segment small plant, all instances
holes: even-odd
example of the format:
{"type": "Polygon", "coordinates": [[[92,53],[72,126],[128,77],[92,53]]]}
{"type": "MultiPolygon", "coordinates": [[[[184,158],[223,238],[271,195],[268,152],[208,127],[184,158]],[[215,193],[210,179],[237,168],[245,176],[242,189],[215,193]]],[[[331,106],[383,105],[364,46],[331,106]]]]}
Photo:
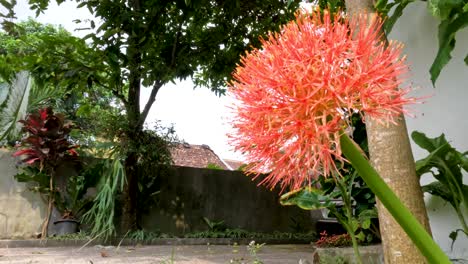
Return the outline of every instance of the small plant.
{"type": "Polygon", "coordinates": [[[133,231],[128,234],[128,238],[135,241],[142,242],[149,242],[161,237],[161,234],[144,230],[137,230],[133,231]]]}
{"type": "Polygon", "coordinates": [[[324,255],[320,255],[319,264],[348,264],[348,261],[342,256],[334,256],[326,254],[322,254],[324,255]]]}
{"type": "MultiPolygon", "coordinates": [[[[46,237],[50,218],[54,203],[56,200],[64,197],[64,193],[55,186],[56,170],[65,160],[76,160],[77,153],[74,149],[78,146],[72,144],[68,136],[73,126],[71,122],[67,122],[63,114],[54,114],[51,107],[41,109],[37,112],[29,114],[24,120],[18,121],[23,124],[23,130],[28,134],[18,145],[19,150],[12,155],[15,157],[22,157],[21,162],[26,165],[22,173],[17,174],[15,177],[19,182],[34,182],[40,185],[37,190],[47,195],[48,205],[48,211],[42,229],[42,238],[46,237]]],[[[71,213],[63,210],[62,214],[66,215],[71,213]]]]}
{"type": "Polygon", "coordinates": [[[314,244],[318,247],[346,247],[351,246],[352,242],[351,237],[348,233],[344,234],[336,235],[328,235],[326,231],[322,231],[324,232],[320,233],[320,239],[314,244]]]}
{"type": "Polygon", "coordinates": [[[160,264],[174,264],[175,262],[175,252],[174,248],[172,248],[171,253],[171,254],[170,258],[162,260],[161,262],[160,260],[160,264]]]}
{"type": "Polygon", "coordinates": [[[221,232],[226,230],[227,229],[226,225],[225,225],[223,220],[219,221],[212,221],[207,218],[208,217],[203,217],[204,222],[206,223],[209,228],[210,231],[215,231],[213,232],[221,231],[221,232]]]}
{"type": "Polygon", "coordinates": [[[254,242],[256,241],[252,241],[247,245],[247,249],[252,257],[254,259],[252,263],[255,264],[263,264],[263,263],[258,257],[258,253],[262,248],[265,244],[266,243],[258,244],[254,242]]]}

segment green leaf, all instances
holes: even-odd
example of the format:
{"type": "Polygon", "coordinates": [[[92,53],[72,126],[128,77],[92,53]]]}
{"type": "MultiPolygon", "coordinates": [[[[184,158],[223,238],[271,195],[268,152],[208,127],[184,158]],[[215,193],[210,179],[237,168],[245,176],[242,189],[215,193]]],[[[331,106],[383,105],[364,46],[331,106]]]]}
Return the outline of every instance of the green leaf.
{"type": "Polygon", "coordinates": [[[301,208],[307,210],[314,210],[324,208],[326,208],[332,204],[328,196],[324,196],[322,191],[318,189],[310,187],[305,187],[300,189],[286,193],[280,197],[280,201],[281,205],[296,205],[301,208]]]}
{"type": "Polygon", "coordinates": [[[429,193],[432,195],[437,196],[448,202],[449,202],[455,209],[458,203],[458,202],[451,191],[449,190],[447,186],[438,181],[436,181],[426,185],[422,186],[422,191],[425,192],[429,193]]]}
{"type": "Polygon", "coordinates": [[[411,135],[412,138],[415,143],[422,148],[428,151],[428,152],[432,152],[438,148],[443,145],[448,144],[448,143],[445,138],[445,135],[443,134],[440,136],[436,138],[432,139],[428,137],[423,133],[418,131],[414,131],[411,135]]]}
{"type": "Polygon", "coordinates": [[[363,242],[361,241],[365,241],[366,237],[364,233],[363,232],[359,232],[356,236],[356,238],[357,240],[363,242]]]}
{"type": "Polygon", "coordinates": [[[453,51],[456,42],[455,37],[456,32],[468,25],[468,13],[463,13],[458,15],[454,20],[450,19],[442,20],[439,26],[439,32],[438,36],[439,40],[439,48],[436,57],[431,66],[430,70],[431,80],[433,85],[434,85],[442,70],[452,57],[451,56],[451,52],[453,51]]]}
{"type": "Polygon", "coordinates": [[[467,64],[468,66],[468,54],[464,59],[465,64],[467,64]]]}
{"type": "Polygon", "coordinates": [[[43,86],[35,85],[35,82],[31,87],[29,98],[29,104],[28,102],[27,112],[32,112],[40,108],[41,107],[51,99],[60,97],[62,93],[61,90],[56,88],[57,87],[49,86],[43,86]]]}
{"type": "MultiPolygon", "coordinates": [[[[398,19],[402,16],[403,12],[403,11],[409,3],[413,2],[415,0],[411,0],[407,1],[401,1],[399,2],[391,16],[389,16],[385,22],[384,27],[386,34],[389,34],[393,28],[394,25],[398,19]]],[[[396,1],[395,3],[391,3],[393,4],[397,4],[396,1]]],[[[393,5],[389,6],[392,7],[393,5]]]]}
{"type": "Polygon", "coordinates": [[[416,167],[417,173],[420,177],[423,173],[431,172],[438,181],[429,184],[422,187],[422,190],[436,196],[440,197],[451,204],[458,213],[460,213],[460,204],[464,203],[466,206],[466,201],[468,201],[468,190],[467,186],[463,184],[463,177],[461,169],[468,170],[468,158],[466,157],[466,153],[461,153],[455,149],[448,143],[443,134],[441,136],[434,138],[429,138],[422,133],[414,131],[412,135],[413,140],[420,146],[430,152],[429,156],[416,162],[416,167]]]}
{"type": "Polygon", "coordinates": [[[371,224],[371,219],[366,219],[360,223],[362,224],[361,225],[363,229],[369,229],[371,224]]]}
{"type": "Polygon", "coordinates": [[[433,16],[434,16],[442,20],[446,20],[450,15],[452,11],[452,10],[461,8],[464,4],[464,0],[428,0],[428,7],[433,16]]]}
{"type": "Polygon", "coordinates": [[[351,228],[351,229],[353,232],[354,234],[357,231],[360,225],[359,226],[359,221],[357,219],[351,218],[353,219],[349,219],[348,222],[351,228]]]}
{"type": "Polygon", "coordinates": [[[17,122],[24,118],[26,114],[27,110],[30,90],[31,88],[32,80],[29,73],[25,71],[17,73],[11,85],[8,86],[8,95],[0,106],[0,141],[7,138],[18,138],[21,128],[21,124],[17,122]]]}

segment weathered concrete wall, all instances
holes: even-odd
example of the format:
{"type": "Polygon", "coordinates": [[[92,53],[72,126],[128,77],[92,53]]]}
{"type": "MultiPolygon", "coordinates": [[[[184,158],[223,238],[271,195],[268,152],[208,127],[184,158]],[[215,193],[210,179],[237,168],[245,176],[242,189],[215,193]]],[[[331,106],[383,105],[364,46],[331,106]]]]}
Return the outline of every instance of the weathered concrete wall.
{"type": "Polygon", "coordinates": [[[13,177],[17,172],[15,165],[15,159],[10,155],[12,153],[0,148],[0,238],[25,237],[30,237],[39,232],[46,210],[45,205],[38,193],[33,193],[27,189],[25,184],[17,182],[13,177]]]}
{"type": "MultiPolygon", "coordinates": [[[[207,226],[203,220],[203,216],[213,221],[224,221],[228,228],[241,228],[252,231],[294,231],[295,225],[307,230],[311,230],[314,223],[310,216],[310,212],[293,207],[283,207],[278,203],[279,196],[277,191],[271,191],[263,187],[257,187],[257,182],[237,171],[229,171],[202,169],[183,167],[176,167],[173,174],[165,178],[161,177],[160,183],[163,187],[159,195],[160,202],[151,207],[149,214],[143,216],[143,227],[152,230],[158,230],[165,233],[183,234],[185,232],[206,230],[207,226]]],[[[24,237],[28,238],[39,232],[46,212],[46,205],[39,195],[28,190],[25,184],[17,182],[13,177],[17,172],[15,161],[10,152],[1,149],[0,154],[0,238],[24,237]]],[[[69,176],[72,170],[61,168],[59,174],[69,176]]],[[[58,212],[53,212],[52,221],[59,217],[58,212]]],[[[53,225],[49,225],[49,233],[54,234],[53,225]]],[[[59,185],[63,186],[64,182],[58,181],[59,185]]]]}
{"type": "Polygon", "coordinates": [[[143,219],[143,226],[148,229],[157,230],[164,232],[181,234],[186,232],[207,230],[207,226],[203,220],[203,216],[213,221],[223,221],[228,228],[241,228],[252,231],[265,232],[276,231],[294,231],[293,227],[296,223],[306,230],[312,230],[313,224],[309,211],[302,210],[294,206],[284,207],[279,204],[279,197],[278,190],[271,191],[262,186],[257,187],[258,182],[238,171],[230,171],[201,169],[185,167],[178,167],[172,176],[161,179],[160,203],[147,215],[143,219]]]}

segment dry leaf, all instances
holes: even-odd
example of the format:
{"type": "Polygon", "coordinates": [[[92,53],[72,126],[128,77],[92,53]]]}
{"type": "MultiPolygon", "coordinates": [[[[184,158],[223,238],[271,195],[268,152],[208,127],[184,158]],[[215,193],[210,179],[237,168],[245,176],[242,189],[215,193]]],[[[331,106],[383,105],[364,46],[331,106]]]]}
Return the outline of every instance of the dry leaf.
{"type": "Polygon", "coordinates": [[[107,252],[103,251],[101,251],[101,257],[109,257],[109,254],[107,252]]]}

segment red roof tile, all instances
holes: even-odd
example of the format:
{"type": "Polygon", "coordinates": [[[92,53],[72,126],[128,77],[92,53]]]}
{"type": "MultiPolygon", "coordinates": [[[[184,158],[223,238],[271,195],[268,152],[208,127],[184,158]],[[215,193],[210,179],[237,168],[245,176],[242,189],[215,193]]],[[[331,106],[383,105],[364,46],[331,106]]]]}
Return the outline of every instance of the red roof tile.
{"type": "Polygon", "coordinates": [[[191,167],[200,168],[207,168],[214,165],[223,169],[229,170],[225,163],[220,159],[208,145],[193,145],[186,143],[182,143],[178,144],[175,144],[170,147],[170,150],[174,164],[174,165],[179,166],[191,167]]]}

